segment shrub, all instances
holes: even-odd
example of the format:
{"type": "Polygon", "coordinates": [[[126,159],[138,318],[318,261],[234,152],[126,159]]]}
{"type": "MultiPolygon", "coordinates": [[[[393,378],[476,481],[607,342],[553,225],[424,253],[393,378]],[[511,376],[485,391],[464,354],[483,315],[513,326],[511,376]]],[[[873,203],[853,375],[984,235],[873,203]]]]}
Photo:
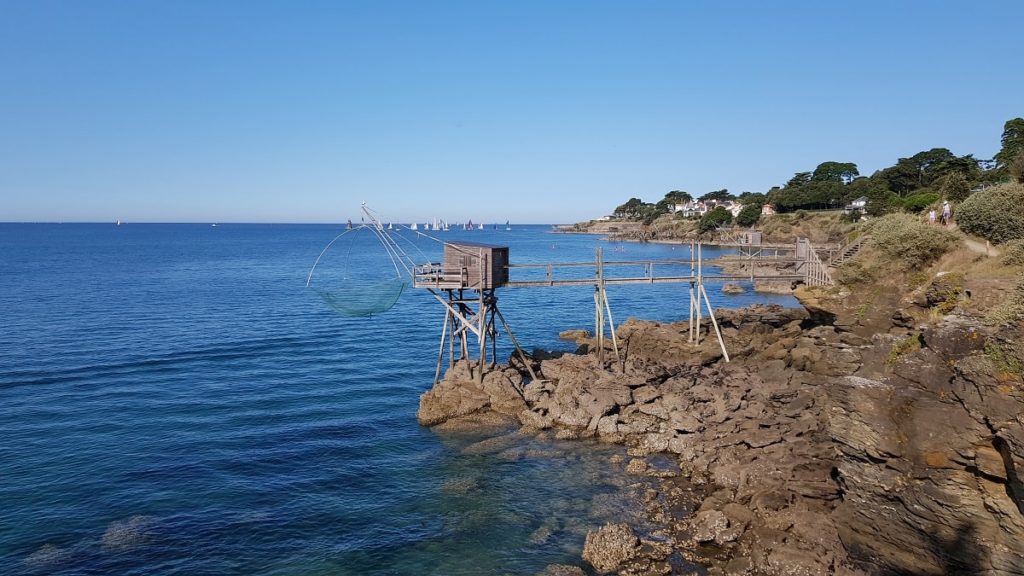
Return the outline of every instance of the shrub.
{"type": "Polygon", "coordinates": [[[993,324],[1008,324],[1020,321],[1024,316],[1024,273],[1018,276],[1014,290],[1008,298],[998,305],[989,310],[985,318],[986,321],[993,324]]]}
{"type": "Polygon", "coordinates": [[[757,223],[761,216],[762,207],[757,204],[748,204],[741,209],[735,220],[737,225],[746,227],[750,227],[757,223]]]}
{"type": "Polygon", "coordinates": [[[706,232],[714,230],[720,226],[728,224],[732,222],[732,215],[727,209],[721,206],[717,206],[703,215],[700,220],[699,225],[700,232],[706,232]]]}
{"type": "Polygon", "coordinates": [[[1024,266],[1024,239],[1017,239],[1009,242],[1005,245],[1003,254],[1001,260],[1003,264],[1010,266],[1024,266]]]}
{"type": "Polygon", "coordinates": [[[927,224],[908,214],[895,213],[883,216],[869,223],[866,229],[873,239],[872,244],[886,256],[900,262],[910,269],[918,269],[926,266],[943,255],[956,241],[956,234],[945,228],[927,224]]]}
{"type": "Polygon", "coordinates": [[[919,335],[909,335],[893,343],[887,358],[887,364],[892,366],[898,363],[900,359],[908,354],[921,349],[921,340],[919,335]]]}
{"type": "Polygon", "coordinates": [[[918,213],[922,211],[938,201],[940,197],[937,193],[927,191],[916,193],[903,199],[902,202],[903,208],[908,211],[918,213]]]}
{"type": "Polygon", "coordinates": [[[850,211],[844,212],[840,219],[842,222],[853,223],[859,222],[863,217],[863,212],[858,209],[851,209],[850,211]]]}
{"type": "Polygon", "coordinates": [[[1000,243],[1016,239],[1024,238],[1024,185],[1013,183],[996,186],[974,193],[961,204],[954,215],[958,225],[964,231],[987,239],[993,242],[1000,243]]]}

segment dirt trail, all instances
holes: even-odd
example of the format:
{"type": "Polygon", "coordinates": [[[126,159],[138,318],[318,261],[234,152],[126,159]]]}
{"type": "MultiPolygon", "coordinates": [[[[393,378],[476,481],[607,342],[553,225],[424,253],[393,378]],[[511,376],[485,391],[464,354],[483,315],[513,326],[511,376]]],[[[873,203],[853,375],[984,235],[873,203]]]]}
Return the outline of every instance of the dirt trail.
{"type": "Polygon", "coordinates": [[[973,252],[991,257],[995,257],[1000,255],[1000,251],[987,242],[983,242],[970,238],[964,237],[964,245],[973,252]]]}

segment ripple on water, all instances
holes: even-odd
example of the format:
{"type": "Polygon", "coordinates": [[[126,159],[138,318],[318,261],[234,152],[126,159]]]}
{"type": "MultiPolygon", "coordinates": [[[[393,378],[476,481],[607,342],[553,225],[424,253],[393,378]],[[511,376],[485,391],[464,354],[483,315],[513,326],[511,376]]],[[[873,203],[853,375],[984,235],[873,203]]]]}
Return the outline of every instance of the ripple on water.
{"type": "MultiPolygon", "coordinates": [[[[303,285],[311,261],[337,230],[335,226],[0,225],[0,401],[0,526],[0,565],[35,574],[417,574],[535,574],[551,563],[577,564],[587,529],[628,514],[636,494],[621,473],[621,449],[587,442],[564,442],[498,428],[481,435],[422,429],[415,421],[418,396],[432,383],[442,312],[429,294],[409,291],[393,310],[367,320],[334,316],[303,285]]],[[[527,345],[563,350],[558,331],[592,323],[591,294],[585,289],[502,292],[503,313],[527,345]]],[[[472,233],[475,241],[508,243],[515,261],[590,261],[600,238],[546,234],[547,226],[472,233]]],[[[625,287],[609,293],[617,317],[679,318],[678,289],[625,287]]],[[[634,245],[629,252],[639,258],[677,254],[664,246],[634,245]]],[[[508,358],[512,344],[500,337],[498,358],[508,358]]],[[[732,301],[743,304],[758,296],[749,292],[732,301]]]]}

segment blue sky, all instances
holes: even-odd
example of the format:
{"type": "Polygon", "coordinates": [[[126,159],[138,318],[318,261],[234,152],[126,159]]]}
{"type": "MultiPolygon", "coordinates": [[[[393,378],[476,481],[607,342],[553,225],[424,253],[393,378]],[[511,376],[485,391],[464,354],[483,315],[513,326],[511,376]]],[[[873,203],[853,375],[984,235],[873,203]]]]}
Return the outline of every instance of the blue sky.
{"type": "Polygon", "coordinates": [[[106,221],[339,222],[356,217],[362,200],[396,221],[442,219],[493,222],[572,222],[606,214],[633,195],[654,202],[674,188],[698,194],[725,187],[734,192],[763,191],[827,160],[856,162],[865,175],[895,162],[895,158],[938,146],[988,159],[997,151],[1004,121],[1024,114],[1018,25],[1024,15],[1024,2],[891,1],[887,2],[365,1],[358,2],[54,1],[0,1],[0,221],[106,221]]]}

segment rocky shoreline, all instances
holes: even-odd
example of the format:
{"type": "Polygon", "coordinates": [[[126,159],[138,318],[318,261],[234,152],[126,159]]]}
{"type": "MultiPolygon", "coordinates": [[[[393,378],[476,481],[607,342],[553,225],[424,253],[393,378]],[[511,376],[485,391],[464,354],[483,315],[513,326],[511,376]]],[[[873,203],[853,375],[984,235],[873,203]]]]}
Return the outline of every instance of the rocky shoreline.
{"type": "MultiPolygon", "coordinates": [[[[421,398],[418,419],[429,426],[493,412],[517,419],[525,431],[553,431],[557,438],[596,438],[625,445],[630,459],[623,463],[625,473],[655,477],[659,486],[644,497],[647,515],[658,528],[640,534],[627,524],[610,524],[587,535],[583,558],[598,573],[679,574],[705,570],[711,574],[1024,574],[1024,487],[1018,474],[1024,459],[1024,395],[1019,374],[1000,370],[990,350],[1017,346],[1017,328],[994,329],[962,315],[937,316],[933,322],[917,326],[907,313],[891,314],[884,327],[870,326],[835,305],[834,294],[803,294],[804,310],[761,305],[718,313],[732,362],[726,363],[713,336],[696,345],[687,342],[688,326],[631,320],[618,327],[622,361],[598,366],[593,341],[578,333],[579,353],[533,360],[541,379],[526,382],[522,366],[508,365],[489,371],[478,385],[463,362],[421,398]]],[[[580,567],[550,567],[549,574],[583,574],[580,567]]]]}

